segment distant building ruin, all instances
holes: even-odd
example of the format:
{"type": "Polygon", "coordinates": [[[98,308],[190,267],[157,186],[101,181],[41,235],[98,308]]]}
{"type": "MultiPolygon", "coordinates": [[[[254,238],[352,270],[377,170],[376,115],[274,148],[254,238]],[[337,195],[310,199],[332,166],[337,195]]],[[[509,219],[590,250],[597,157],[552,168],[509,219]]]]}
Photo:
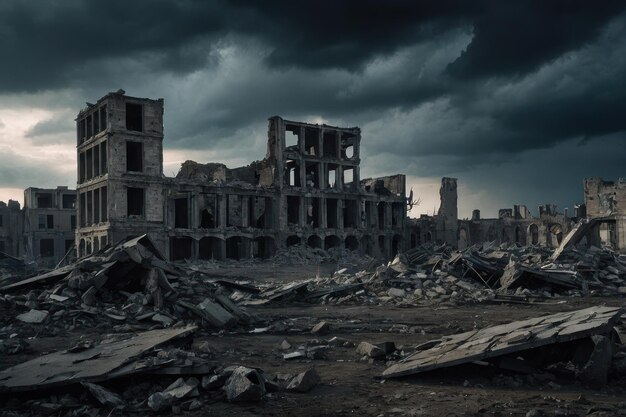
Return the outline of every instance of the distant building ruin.
{"type": "Polygon", "coordinates": [[[345,248],[387,258],[403,249],[406,214],[405,175],[368,179],[360,179],[360,129],[288,121],[276,116],[269,118],[267,155],[264,159],[243,167],[231,169],[222,164],[200,164],[190,161],[185,162],[175,179],[163,176],[163,101],[130,97],[119,91],[105,96],[79,113],[77,117],[78,193],[78,220],[76,242],[81,256],[97,250],[105,245],[133,235],[147,233],[162,252],[172,260],[187,259],[218,259],[268,258],[279,248],[301,243],[324,249],[345,248]]]}

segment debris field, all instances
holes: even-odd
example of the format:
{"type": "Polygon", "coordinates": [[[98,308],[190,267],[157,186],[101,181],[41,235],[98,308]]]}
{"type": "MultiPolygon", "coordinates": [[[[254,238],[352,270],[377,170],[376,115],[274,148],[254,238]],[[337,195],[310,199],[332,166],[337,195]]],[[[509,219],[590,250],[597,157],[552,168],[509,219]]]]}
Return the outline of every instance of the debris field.
{"type": "Polygon", "coordinates": [[[275,415],[578,416],[626,415],[626,338],[624,299],[626,291],[626,257],[606,248],[577,249],[566,244],[555,250],[537,246],[479,244],[458,252],[445,245],[420,245],[385,263],[352,251],[325,251],[297,245],[280,251],[270,260],[167,262],[146,235],[124,240],[54,270],[34,272],[11,270],[0,280],[0,416],[218,415],[275,415]]]}

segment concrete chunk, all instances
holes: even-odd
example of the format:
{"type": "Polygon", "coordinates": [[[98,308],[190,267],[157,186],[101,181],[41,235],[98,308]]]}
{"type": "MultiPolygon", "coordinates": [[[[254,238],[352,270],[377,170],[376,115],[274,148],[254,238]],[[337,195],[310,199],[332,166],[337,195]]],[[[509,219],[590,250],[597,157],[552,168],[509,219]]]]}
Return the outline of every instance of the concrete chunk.
{"type": "Polygon", "coordinates": [[[255,370],[247,367],[239,366],[234,371],[223,388],[226,394],[228,401],[237,402],[244,402],[259,401],[262,399],[266,392],[262,376],[255,370]]]}
{"type": "Polygon", "coordinates": [[[16,318],[21,321],[26,323],[37,324],[41,323],[47,318],[49,313],[45,310],[41,310],[31,309],[29,312],[23,313],[17,316],[16,318]]]}
{"type": "Polygon", "coordinates": [[[314,368],[311,368],[302,373],[299,374],[292,379],[287,386],[286,390],[304,393],[309,391],[322,382],[318,374],[314,368]]]}
{"type": "Polygon", "coordinates": [[[358,345],[356,350],[360,355],[364,355],[373,358],[377,358],[381,357],[385,355],[385,351],[379,347],[375,345],[368,342],[363,341],[358,345]]]}

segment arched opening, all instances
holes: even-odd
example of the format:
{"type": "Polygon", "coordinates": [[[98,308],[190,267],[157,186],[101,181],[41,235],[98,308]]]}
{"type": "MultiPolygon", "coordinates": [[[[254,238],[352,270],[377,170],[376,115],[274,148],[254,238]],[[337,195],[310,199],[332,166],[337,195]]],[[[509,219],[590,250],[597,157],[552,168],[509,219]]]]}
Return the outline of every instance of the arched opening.
{"type": "Polygon", "coordinates": [[[258,237],[253,240],[253,257],[258,258],[267,259],[271,257],[275,254],[276,246],[273,238],[266,236],[261,236],[263,237],[258,237]]]}
{"type": "Polygon", "coordinates": [[[494,226],[492,225],[488,228],[486,236],[488,238],[486,239],[488,242],[492,242],[496,240],[496,231],[494,226]]]}
{"type": "Polygon", "coordinates": [[[311,235],[307,240],[307,244],[309,247],[316,248],[321,248],[322,246],[322,241],[320,237],[316,235],[311,235]]]}
{"type": "Polygon", "coordinates": [[[290,237],[289,235],[286,241],[286,245],[289,246],[287,247],[297,245],[301,243],[301,238],[296,235],[291,235],[290,237]]]}
{"type": "Polygon", "coordinates": [[[355,236],[351,235],[350,235],[346,237],[345,241],[345,245],[346,249],[353,251],[355,251],[359,249],[359,244],[358,240],[355,236]]]}
{"type": "Polygon", "coordinates": [[[411,249],[416,247],[417,245],[417,238],[415,233],[411,233],[410,238],[410,247],[411,249]]]}
{"type": "Polygon", "coordinates": [[[241,236],[229,237],[231,238],[226,239],[226,258],[231,259],[238,260],[247,258],[249,243],[249,239],[241,236]]]}
{"type": "Polygon", "coordinates": [[[325,238],[324,243],[325,247],[325,251],[333,248],[339,248],[341,243],[341,241],[338,237],[334,235],[330,235],[325,238]]]}
{"type": "Polygon", "coordinates": [[[199,258],[203,260],[222,260],[222,248],[223,240],[219,238],[215,237],[205,237],[199,240],[199,258]]]}
{"type": "Polygon", "coordinates": [[[384,235],[380,235],[379,237],[378,235],[378,250],[380,254],[384,257],[388,256],[387,255],[387,253],[386,240],[384,235]]]}
{"type": "Polygon", "coordinates": [[[535,224],[531,224],[528,229],[528,233],[529,239],[532,245],[534,245],[538,244],[539,240],[539,233],[538,226],[535,224]]]}
{"type": "Polygon", "coordinates": [[[432,232],[430,231],[428,231],[425,236],[425,241],[427,242],[431,242],[432,240],[432,232]]]}
{"type": "Polygon", "coordinates": [[[94,238],[94,242],[93,247],[94,253],[99,251],[100,247],[100,243],[98,237],[94,238]]]}
{"type": "Polygon", "coordinates": [[[92,254],[92,244],[91,239],[87,239],[86,242],[86,254],[92,254]]]}
{"type": "Polygon", "coordinates": [[[372,240],[370,236],[362,236],[360,245],[364,253],[368,255],[373,255],[372,248],[372,240]]]}
{"type": "Polygon", "coordinates": [[[170,247],[171,259],[174,261],[178,260],[191,259],[192,257],[192,247],[193,241],[191,237],[184,236],[182,237],[170,237],[170,247]]]}
{"type": "Polygon", "coordinates": [[[393,236],[392,241],[392,256],[394,256],[398,254],[400,249],[401,241],[402,243],[402,238],[401,236],[396,234],[396,235],[393,236]]]}

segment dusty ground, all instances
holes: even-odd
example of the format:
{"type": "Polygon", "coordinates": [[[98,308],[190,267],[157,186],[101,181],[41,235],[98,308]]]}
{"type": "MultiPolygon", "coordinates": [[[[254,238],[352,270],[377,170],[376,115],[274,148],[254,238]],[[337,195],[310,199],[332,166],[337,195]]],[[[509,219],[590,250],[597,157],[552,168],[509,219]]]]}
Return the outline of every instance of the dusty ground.
{"type": "MultiPolygon", "coordinates": [[[[407,308],[380,306],[293,304],[253,309],[257,315],[270,322],[287,322],[292,324],[286,332],[267,334],[234,333],[224,332],[212,335],[202,333],[196,334],[196,341],[207,341],[216,353],[214,360],[217,365],[239,364],[258,367],[269,373],[296,373],[314,366],[322,378],[322,385],[305,394],[283,393],[272,394],[266,402],[254,404],[230,404],[217,399],[198,411],[181,413],[193,416],[219,415],[230,416],[268,415],[273,416],[392,416],[396,415],[451,416],[525,416],[529,410],[540,409],[550,416],[626,415],[626,380],[614,380],[603,390],[587,389],[574,381],[559,379],[554,382],[513,378],[470,367],[456,369],[418,377],[383,381],[379,377],[386,366],[385,362],[361,361],[354,348],[332,348],[327,359],[286,361],[282,359],[281,342],[286,339],[295,347],[316,338],[307,331],[317,322],[325,320],[331,323],[332,331],[323,337],[341,336],[355,342],[366,341],[374,342],[393,341],[397,346],[412,345],[445,335],[550,313],[571,310],[596,305],[626,306],[625,298],[588,298],[584,299],[568,299],[567,303],[546,305],[484,304],[453,306],[436,305],[407,308]]],[[[319,272],[316,267],[266,267],[221,269],[219,274],[257,279],[311,277],[319,272]]],[[[67,337],[44,337],[29,341],[34,350],[30,353],[0,357],[1,368],[26,360],[43,353],[68,348],[67,337]]],[[[107,385],[113,388],[154,381],[154,377],[117,382],[107,385]]],[[[3,410],[20,409],[19,403],[23,398],[0,398],[4,405],[3,410]]],[[[327,273],[335,267],[325,265],[319,273],[327,273]]],[[[68,338],[75,340],[81,333],[71,333],[68,338]]],[[[162,378],[164,387],[174,379],[162,378]]],[[[108,415],[110,410],[101,410],[100,415],[108,415]]],[[[133,415],[152,414],[147,410],[133,415]]]]}

